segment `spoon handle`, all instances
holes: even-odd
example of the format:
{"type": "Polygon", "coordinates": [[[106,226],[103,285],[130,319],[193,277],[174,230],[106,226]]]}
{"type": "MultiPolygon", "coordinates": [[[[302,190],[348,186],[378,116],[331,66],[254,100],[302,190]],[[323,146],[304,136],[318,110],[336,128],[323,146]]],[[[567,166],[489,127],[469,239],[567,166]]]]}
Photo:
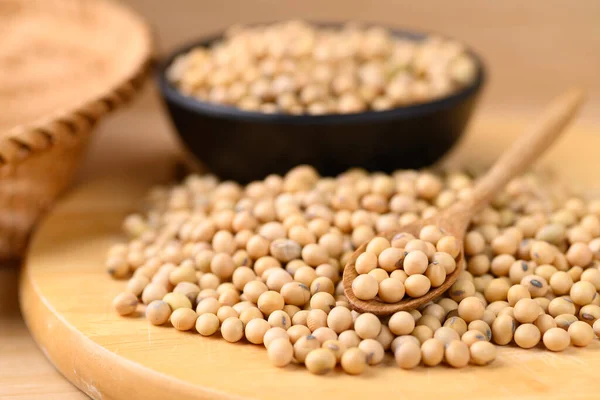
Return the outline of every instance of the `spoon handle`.
{"type": "Polygon", "coordinates": [[[486,206],[497,192],[514,177],[522,173],[554,143],[559,136],[565,131],[565,127],[572,121],[584,100],[585,95],[582,89],[573,88],[564,93],[553,101],[540,117],[512,145],[495,163],[491,169],[483,176],[475,186],[472,199],[468,207],[472,213],[486,206]]]}

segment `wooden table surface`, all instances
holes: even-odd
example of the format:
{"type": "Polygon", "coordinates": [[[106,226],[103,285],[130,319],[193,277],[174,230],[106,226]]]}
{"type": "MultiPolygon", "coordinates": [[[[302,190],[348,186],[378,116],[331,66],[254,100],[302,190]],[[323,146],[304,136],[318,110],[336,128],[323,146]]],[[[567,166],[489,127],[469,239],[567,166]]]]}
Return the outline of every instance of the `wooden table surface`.
{"type": "MultiPolygon", "coordinates": [[[[430,0],[416,3],[403,0],[373,0],[366,2],[355,0],[330,0],[325,8],[322,1],[312,0],[297,2],[274,0],[174,0],[167,2],[160,0],[127,0],[151,20],[159,37],[159,49],[167,49],[197,35],[218,30],[230,23],[300,17],[320,20],[345,19],[362,19],[443,32],[465,40],[481,52],[488,62],[491,78],[479,110],[479,117],[492,113],[526,116],[543,105],[548,98],[569,84],[581,82],[588,90],[591,98],[582,115],[583,123],[600,126],[600,116],[597,112],[600,101],[600,80],[595,73],[600,61],[600,2],[589,0],[570,2],[563,0],[533,0],[525,3],[515,0],[501,2],[483,2],[430,0]]],[[[17,291],[18,268],[14,265],[1,265],[0,270],[0,399],[82,399],[86,397],[56,372],[30,337],[19,313],[17,291]]],[[[150,88],[133,107],[104,123],[100,128],[80,173],[80,181],[107,175],[125,175],[151,164],[153,159],[177,153],[177,141],[170,133],[170,128],[159,107],[154,91],[150,88]]]]}
{"type": "MultiPolygon", "coordinates": [[[[585,349],[571,348],[558,355],[538,348],[526,351],[515,346],[504,346],[498,350],[498,358],[490,368],[468,367],[461,372],[448,368],[419,368],[414,371],[403,371],[393,367],[393,358],[387,356],[383,366],[358,377],[351,377],[339,370],[325,378],[301,372],[300,365],[278,370],[270,364],[263,348],[245,343],[232,344],[214,337],[204,338],[192,332],[184,333],[169,328],[149,326],[142,313],[123,319],[111,310],[110,301],[123,289],[125,282],[112,281],[103,267],[107,249],[120,238],[119,227],[124,216],[139,205],[140,199],[153,182],[162,182],[173,170],[173,160],[157,159],[147,169],[129,177],[108,177],[84,183],[65,197],[40,225],[33,238],[20,285],[21,309],[33,336],[61,372],[72,382],[95,399],[125,399],[140,398],[145,400],[216,399],[284,399],[292,400],[336,398],[359,399],[369,395],[376,398],[389,398],[397,387],[397,382],[408,382],[401,387],[405,398],[460,400],[466,398],[495,400],[534,399],[540,396],[554,400],[596,399],[600,384],[594,377],[600,365],[600,340],[585,349]],[[236,384],[223,376],[235,377],[236,384]]],[[[536,167],[553,173],[563,182],[577,183],[584,193],[600,195],[596,172],[600,167],[597,151],[600,146],[598,127],[591,131],[581,124],[570,128],[563,138],[540,160],[536,167]]],[[[446,161],[455,165],[483,166],[495,159],[523,130],[528,121],[490,116],[483,116],[474,121],[468,134],[446,161]]]]}

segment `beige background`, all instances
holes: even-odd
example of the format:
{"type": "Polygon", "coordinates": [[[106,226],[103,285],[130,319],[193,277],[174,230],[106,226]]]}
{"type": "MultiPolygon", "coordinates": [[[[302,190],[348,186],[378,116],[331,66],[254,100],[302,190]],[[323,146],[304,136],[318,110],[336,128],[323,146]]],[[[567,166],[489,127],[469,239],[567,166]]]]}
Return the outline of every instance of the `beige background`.
{"type": "MultiPolygon", "coordinates": [[[[500,1],[484,0],[412,0],[300,0],[296,1],[270,0],[126,0],[136,9],[146,16],[155,28],[160,52],[164,53],[174,47],[200,35],[218,31],[233,23],[262,21],[298,17],[316,20],[334,20],[357,19],[380,22],[395,26],[437,31],[464,40],[477,50],[487,62],[490,77],[478,115],[499,114],[520,118],[536,111],[551,97],[573,83],[587,87],[590,96],[580,122],[600,134],[600,77],[596,75],[600,67],[600,0],[561,1],[557,0],[500,1]]],[[[0,399],[80,399],[85,397],[56,372],[33,343],[18,312],[16,287],[17,271],[15,267],[0,267],[0,399]]],[[[105,122],[100,128],[80,174],[80,181],[108,174],[126,174],[133,167],[139,167],[158,156],[176,151],[176,142],[158,104],[154,90],[147,90],[134,106],[105,122]]]]}

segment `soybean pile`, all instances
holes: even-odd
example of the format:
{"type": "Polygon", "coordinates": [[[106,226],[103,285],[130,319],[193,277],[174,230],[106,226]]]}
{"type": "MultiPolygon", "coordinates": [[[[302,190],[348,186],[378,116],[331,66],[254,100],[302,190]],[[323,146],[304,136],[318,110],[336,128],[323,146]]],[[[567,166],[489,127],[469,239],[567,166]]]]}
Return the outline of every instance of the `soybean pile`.
{"type": "Polygon", "coordinates": [[[235,107],[248,112],[319,115],[359,113],[367,111],[382,111],[431,101],[452,95],[473,84],[477,77],[479,67],[465,45],[457,41],[430,34],[419,38],[394,34],[382,26],[366,26],[356,23],[348,23],[339,27],[319,26],[301,21],[285,21],[272,24],[249,26],[234,26],[227,30],[222,38],[205,47],[198,46],[176,57],[166,71],[166,78],[180,93],[200,101],[235,107]]]}
{"type": "Polygon", "coordinates": [[[272,175],[244,186],[230,181],[220,182],[212,175],[190,175],[179,185],[152,188],[142,211],[128,216],[123,225],[129,241],[113,245],[107,253],[107,271],[116,279],[129,279],[125,289],[112,303],[121,316],[144,310],[149,323],[183,331],[196,331],[203,336],[219,335],[229,342],[243,341],[264,346],[273,365],[281,368],[291,363],[303,364],[311,373],[325,374],[339,366],[351,375],[382,362],[387,351],[403,369],[446,364],[456,368],[490,364],[496,357],[497,345],[562,351],[570,346],[585,347],[600,333],[600,200],[588,201],[570,194],[562,185],[540,174],[529,173],[512,180],[493,201],[473,218],[464,241],[465,266],[458,280],[443,296],[415,310],[398,312],[386,318],[351,310],[341,283],[343,269],[357,247],[369,241],[369,259],[361,262],[361,276],[368,277],[369,295],[395,300],[411,275],[431,283],[453,267],[454,239],[429,227],[413,238],[401,232],[389,242],[378,236],[421,218],[426,218],[471,195],[476,175],[457,170],[435,171],[402,170],[389,175],[352,169],[334,178],[321,176],[310,166],[298,166],[283,176],[272,175]],[[391,255],[401,258],[404,263],[390,262],[391,255]],[[427,275],[428,268],[436,269],[436,275],[427,275]],[[416,251],[426,254],[415,256],[405,257],[416,251]]]}

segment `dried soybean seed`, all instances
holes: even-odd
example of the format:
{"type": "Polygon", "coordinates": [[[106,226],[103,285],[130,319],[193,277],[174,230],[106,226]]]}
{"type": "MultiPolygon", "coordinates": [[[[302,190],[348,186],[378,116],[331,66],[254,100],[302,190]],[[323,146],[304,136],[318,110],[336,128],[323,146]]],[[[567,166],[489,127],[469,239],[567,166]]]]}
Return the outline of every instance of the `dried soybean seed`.
{"type": "Polygon", "coordinates": [[[520,284],[526,287],[529,291],[532,297],[541,297],[545,295],[548,291],[549,287],[547,281],[543,277],[536,275],[528,275],[521,280],[520,284]]]}
{"type": "Polygon", "coordinates": [[[362,300],[370,300],[374,299],[377,294],[379,287],[377,280],[370,275],[366,274],[360,275],[352,282],[352,290],[356,297],[362,300]]]}
{"type": "MultiPolygon", "coordinates": [[[[402,267],[403,261],[404,261],[405,253],[403,249],[395,248],[396,247],[391,247],[384,250],[379,256],[375,268],[377,265],[386,271],[390,273],[399,268],[402,267]]],[[[367,254],[366,252],[362,254],[367,254]]]]}
{"type": "Polygon", "coordinates": [[[298,339],[294,345],[294,358],[300,363],[304,363],[307,355],[312,351],[317,349],[321,347],[321,343],[317,339],[317,338],[311,335],[307,335],[298,339]]]}
{"type": "Polygon", "coordinates": [[[310,290],[312,295],[317,294],[315,293],[323,292],[331,294],[335,294],[335,286],[333,282],[329,278],[325,277],[316,277],[312,282],[310,286],[310,290]]]}
{"type": "Polygon", "coordinates": [[[347,348],[357,347],[359,344],[361,340],[354,330],[347,330],[345,331],[340,333],[338,337],[338,340],[346,345],[347,348]]]}
{"type": "Polygon", "coordinates": [[[426,325],[420,325],[416,327],[415,328],[411,334],[413,337],[417,338],[420,344],[433,337],[434,330],[428,326],[426,325]]]}
{"type": "Polygon", "coordinates": [[[354,347],[355,348],[348,348],[343,354],[341,358],[341,365],[344,371],[349,374],[354,375],[358,375],[362,373],[366,368],[367,364],[367,356],[363,351],[358,348],[354,347]]]}
{"type": "Polygon", "coordinates": [[[444,351],[445,343],[439,339],[433,338],[425,341],[421,346],[421,357],[424,364],[431,367],[439,365],[443,361],[444,355],[444,351]]]}
{"type": "Polygon", "coordinates": [[[115,310],[119,315],[124,316],[131,315],[136,311],[138,303],[138,298],[133,294],[129,292],[123,292],[116,296],[113,301],[112,305],[115,310]]]}
{"type": "Polygon", "coordinates": [[[329,350],[335,355],[337,363],[338,362],[340,362],[343,355],[347,349],[345,345],[338,340],[328,340],[322,343],[322,348],[325,348],[329,350]]]}
{"type": "Polygon", "coordinates": [[[517,326],[514,335],[514,340],[517,345],[522,348],[528,349],[538,344],[541,338],[541,334],[539,330],[535,325],[528,323],[517,326]]]}
{"type": "Polygon", "coordinates": [[[593,259],[593,254],[588,245],[584,243],[573,243],[569,248],[565,255],[569,264],[584,267],[588,265],[593,259]]]}
{"type": "Polygon", "coordinates": [[[590,344],[594,337],[594,332],[591,326],[585,322],[581,321],[575,321],[570,325],[568,329],[568,333],[570,336],[572,344],[579,347],[584,347],[590,344]]]}
{"type": "Polygon", "coordinates": [[[221,306],[221,304],[217,299],[210,297],[203,299],[199,301],[196,307],[196,311],[199,316],[205,313],[211,313],[216,315],[218,311],[221,306]]]}
{"type": "Polygon", "coordinates": [[[242,339],[244,335],[244,327],[242,321],[238,318],[234,317],[230,317],[224,321],[221,326],[221,334],[224,339],[229,342],[236,342],[242,339]]]}
{"type": "Polygon", "coordinates": [[[412,315],[405,311],[401,311],[393,314],[390,318],[388,322],[388,327],[394,334],[399,336],[403,335],[407,335],[411,333],[415,327],[415,321],[412,315]]]}
{"type": "Polygon", "coordinates": [[[366,248],[366,251],[372,253],[376,256],[378,257],[383,251],[391,246],[390,242],[385,238],[383,237],[376,237],[369,242],[366,248]]]}
{"type": "Polygon", "coordinates": [[[337,334],[331,329],[327,327],[322,327],[318,328],[312,332],[312,336],[316,337],[317,339],[321,344],[329,340],[337,340],[337,334]]]}
{"type": "Polygon", "coordinates": [[[528,289],[522,285],[519,284],[511,286],[507,294],[507,300],[510,306],[514,307],[520,299],[531,299],[531,295],[528,289]]]}
{"type": "Polygon", "coordinates": [[[284,300],[285,304],[299,306],[303,306],[310,301],[310,291],[309,287],[302,283],[294,282],[288,282],[281,287],[280,293],[284,300]]]}
{"type": "Polygon", "coordinates": [[[353,323],[351,312],[348,308],[342,307],[337,306],[332,309],[327,316],[327,326],[335,332],[339,334],[351,328],[353,323]]]}
{"type": "Polygon", "coordinates": [[[410,369],[414,368],[420,364],[421,358],[421,352],[420,345],[412,342],[405,342],[398,345],[394,352],[394,356],[397,364],[400,368],[406,369],[410,369]]]}
{"type": "Polygon", "coordinates": [[[248,324],[250,320],[257,319],[263,319],[264,317],[262,313],[257,307],[252,306],[245,309],[241,312],[240,311],[239,316],[240,320],[244,323],[244,325],[248,324]]]}
{"type": "Polygon", "coordinates": [[[569,314],[574,315],[576,312],[576,306],[570,298],[565,296],[559,297],[551,300],[548,306],[548,312],[551,316],[556,317],[563,314],[569,314]]]}
{"type": "Polygon", "coordinates": [[[176,330],[182,331],[186,331],[192,329],[195,325],[198,316],[195,311],[190,308],[176,308],[172,313],[170,317],[171,323],[176,330]]]}
{"type": "Polygon", "coordinates": [[[458,317],[452,317],[447,319],[444,323],[444,327],[448,327],[454,330],[460,335],[462,336],[467,330],[467,323],[461,318],[457,316],[458,317]]]}
{"type": "Polygon", "coordinates": [[[488,302],[501,301],[507,300],[508,293],[510,286],[506,279],[500,278],[496,278],[491,281],[487,287],[484,292],[485,297],[488,302]]]}
{"type": "Polygon", "coordinates": [[[128,282],[126,291],[131,293],[137,297],[141,295],[146,286],[150,283],[150,279],[145,276],[133,276],[128,282]]]}
{"type": "Polygon", "coordinates": [[[330,350],[321,348],[312,351],[306,356],[305,361],[306,368],[312,373],[318,375],[322,375],[327,373],[333,370],[336,363],[336,359],[334,354],[330,350]]]}
{"type": "Polygon", "coordinates": [[[192,304],[188,298],[188,297],[181,293],[175,293],[171,292],[166,294],[162,299],[171,307],[172,311],[174,311],[180,308],[185,308],[192,309],[192,304]]]}
{"type": "Polygon", "coordinates": [[[360,254],[355,263],[355,268],[358,274],[367,274],[378,266],[378,259],[376,255],[371,252],[367,251],[361,254],[360,254]]]}
{"type": "Polygon", "coordinates": [[[570,325],[578,320],[576,316],[572,314],[562,314],[555,317],[555,321],[557,325],[557,327],[567,330],[570,326],[570,325]]]}
{"type": "Polygon", "coordinates": [[[289,341],[289,336],[285,330],[279,327],[272,327],[264,334],[263,339],[263,343],[266,349],[267,348],[269,347],[270,343],[277,339],[282,338],[288,339],[289,341]]]}
{"type": "Polygon", "coordinates": [[[321,327],[327,327],[327,316],[328,316],[326,312],[320,309],[309,310],[307,317],[306,322],[309,329],[313,332],[317,329],[321,327]]]}
{"type": "Polygon", "coordinates": [[[146,317],[149,322],[153,325],[161,325],[167,322],[171,314],[171,309],[169,305],[165,302],[161,300],[155,300],[149,304],[146,308],[146,317]]]}
{"type": "Polygon", "coordinates": [[[554,250],[551,245],[543,241],[536,241],[532,246],[530,251],[530,255],[531,259],[540,265],[543,264],[550,264],[553,262],[555,255],[554,250]]]}
{"type": "Polygon", "coordinates": [[[597,321],[593,323],[593,331],[595,332],[596,336],[600,337],[600,324],[597,319],[597,321]]]}
{"type": "Polygon", "coordinates": [[[573,284],[570,291],[570,296],[574,303],[577,305],[583,306],[591,303],[595,295],[597,294],[595,286],[591,283],[587,281],[580,281],[573,284]]]}
{"type": "Polygon", "coordinates": [[[596,268],[588,268],[582,272],[580,279],[580,281],[586,281],[592,283],[597,291],[600,290],[600,270],[596,268]]]}
{"type": "Polygon", "coordinates": [[[445,312],[447,313],[458,308],[458,303],[453,300],[449,298],[440,298],[437,302],[437,304],[444,308],[445,312]]]}
{"type": "Polygon", "coordinates": [[[453,258],[457,258],[460,252],[460,247],[457,239],[453,236],[445,236],[440,238],[436,245],[437,251],[449,254],[453,258]]]}
{"type": "Polygon", "coordinates": [[[292,361],[294,354],[294,350],[292,345],[287,339],[283,338],[279,338],[274,340],[267,349],[268,355],[270,360],[274,366],[279,367],[283,367],[287,365],[292,361]]]}
{"type": "Polygon", "coordinates": [[[206,314],[199,315],[195,323],[195,326],[198,333],[203,336],[210,336],[217,332],[219,329],[220,322],[218,318],[215,314],[205,313],[206,314]]]}
{"type": "Polygon", "coordinates": [[[281,310],[276,310],[271,313],[268,317],[268,323],[273,327],[278,327],[282,328],[286,330],[291,326],[291,319],[288,314],[281,310]]]}
{"type": "Polygon", "coordinates": [[[458,316],[468,323],[472,321],[482,319],[485,310],[484,306],[478,298],[474,297],[467,297],[460,301],[458,308],[458,316]]]}
{"type": "Polygon", "coordinates": [[[419,250],[415,250],[407,254],[404,259],[403,266],[404,271],[410,276],[417,274],[424,274],[429,264],[428,259],[425,253],[419,250]]]}
{"type": "Polygon", "coordinates": [[[470,330],[466,332],[461,336],[461,340],[464,342],[469,346],[478,341],[486,341],[488,340],[485,335],[478,330],[470,330]]]}
{"type": "Polygon", "coordinates": [[[542,312],[537,302],[534,300],[527,298],[521,298],[514,306],[514,316],[517,321],[521,323],[533,323],[542,312]]]}
{"type": "Polygon", "coordinates": [[[392,342],[395,337],[390,330],[386,325],[382,325],[382,328],[379,334],[376,338],[376,339],[383,347],[385,351],[389,350],[392,342]]]}
{"type": "MultiPolygon", "coordinates": [[[[459,340],[460,339],[460,335],[454,330],[448,327],[441,327],[434,331],[433,339],[437,339],[440,341],[445,345],[446,345],[455,340],[459,340]]],[[[427,341],[423,342],[424,343],[427,341]]]]}
{"type": "Polygon", "coordinates": [[[471,345],[469,349],[470,351],[471,362],[476,365],[486,365],[490,363],[495,360],[497,352],[496,347],[492,344],[488,342],[482,341],[477,341],[471,345]]]}
{"type": "Polygon", "coordinates": [[[365,313],[359,315],[354,322],[354,329],[358,335],[362,339],[375,339],[379,334],[381,330],[381,323],[378,317],[373,314],[369,313],[365,313]]]}
{"type": "Polygon", "coordinates": [[[145,287],[142,293],[142,302],[145,304],[149,304],[155,300],[162,300],[168,293],[167,289],[163,286],[156,283],[151,283],[145,287]]]}
{"type": "Polygon", "coordinates": [[[556,322],[553,317],[547,314],[541,314],[535,319],[534,324],[540,331],[543,336],[549,329],[556,328],[557,326],[556,322]]]}
{"type": "Polygon", "coordinates": [[[551,276],[549,280],[550,287],[552,291],[555,295],[564,295],[569,293],[574,282],[570,275],[566,272],[562,271],[558,271],[551,276]]]}
{"type": "Polygon", "coordinates": [[[600,318],[600,306],[594,304],[590,304],[582,307],[579,311],[579,319],[587,323],[592,326],[596,320],[600,318]]]}
{"type": "Polygon", "coordinates": [[[449,291],[449,295],[452,300],[459,302],[467,297],[473,296],[475,293],[475,288],[472,282],[468,280],[464,279],[459,279],[452,285],[449,291]]]}
{"type": "Polygon", "coordinates": [[[404,284],[405,288],[406,294],[414,298],[420,297],[424,295],[428,292],[431,287],[431,283],[425,275],[412,275],[408,277],[404,284]]]}
{"type": "Polygon", "coordinates": [[[490,341],[492,337],[492,332],[490,326],[485,322],[481,320],[471,322],[468,326],[468,330],[475,330],[479,331],[483,334],[484,334],[487,340],[490,341]]]}
{"type": "Polygon", "coordinates": [[[574,266],[569,269],[568,270],[567,272],[570,276],[573,281],[574,282],[578,282],[580,279],[583,272],[583,268],[579,266],[574,266]]]}
{"type": "Polygon", "coordinates": [[[570,334],[566,331],[556,327],[554,327],[547,330],[543,335],[543,343],[547,349],[555,352],[559,352],[565,350],[569,345],[571,341],[570,334]]]}
{"type": "Polygon", "coordinates": [[[378,284],[389,277],[389,275],[386,271],[381,268],[376,268],[368,273],[368,275],[374,278],[378,284]]]}
{"type": "Polygon", "coordinates": [[[513,336],[516,328],[516,322],[511,316],[505,315],[499,315],[495,320],[491,327],[492,331],[492,338],[495,343],[499,345],[505,345],[509,343],[513,340],[513,336]]]}
{"type": "Polygon", "coordinates": [[[482,320],[488,324],[490,327],[494,321],[496,317],[496,315],[491,311],[486,309],[486,311],[484,311],[484,314],[482,320]]]}
{"type": "Polygon", "coordinates": [[[405,292],[405,288],[403,283],[400,279],[388,278],[379,283],[378,295],[381,300],[388,303],[394,303],[400,301],[404,296],[405,292]]]}
{"type": "Polygon", "coordinates": [[[418,345],[420,347],[421,343],[417,337],[410,335],[403,335],[395,338],[392,342],[390,346],[393,354],[398,347],[398,346],[405,342],[409,341],[418,345]]]}
{"type": "Polygon", "coordinates": [[[422,307],[422,315],[430,315],[436,318],[441,322],[443,322],[447,314],[443,307],[435,303],[431,302],[422,307]]]}
{"type": "Polygon", "coordinates": [[[358,348],[366,354],[367,365],[376,365],[382,362],[384,357],[385,353],[383,346],[376,340],[372,339],[366,339],[359,342],[358,348]]]}
{"type": "Polygon", "coordinates": [[[330,293],[320,292],[313,295],[310,300],[310,305],[311,309],[320,309],[328,313],[334,308],[336,303],[335,299],[330,293]]]}
{"type": "Polygon", "coordinates": [[[423,315],[416,323],[417,326],[423,326],[421,325],[428,326],[433,331],[437,330],[438,329],[442,326],[440,320],[434,316],[430,315],[423,315]]]}
{"type": "Polygon", "coordinates": [[[283,297],[280,293],[273,291],[268,291],[261,294],[258,299],[257,305],[261,312],[267,316],[268,316],[273,312],[277,310],[282,310],[285,304],[283,297]]]}
{"type": "Polygon", "coordinates": [[[505,315],[507,315],[513,318],[514,320],[514,308],[512,307],[506,307],[499,312],[498,316],[505,315]]]}
{"type": "Polygon", "coordinates": [[[467,365],[469,361],[470,357],[469,346],[468,348],[467,344],[459,340],[454,340],[446,346],[445,351],[445,360],[447,364],[455,368],[461,368],[467,365]]]}
{"type": "Polygon", "coordinates": [[[228,306],[222,306],[218,309],[217,314],[217,316],[221,322],[230,317],[239,317],[239,316],[238,312],[233,309],[232,307],[228,306]]]}

